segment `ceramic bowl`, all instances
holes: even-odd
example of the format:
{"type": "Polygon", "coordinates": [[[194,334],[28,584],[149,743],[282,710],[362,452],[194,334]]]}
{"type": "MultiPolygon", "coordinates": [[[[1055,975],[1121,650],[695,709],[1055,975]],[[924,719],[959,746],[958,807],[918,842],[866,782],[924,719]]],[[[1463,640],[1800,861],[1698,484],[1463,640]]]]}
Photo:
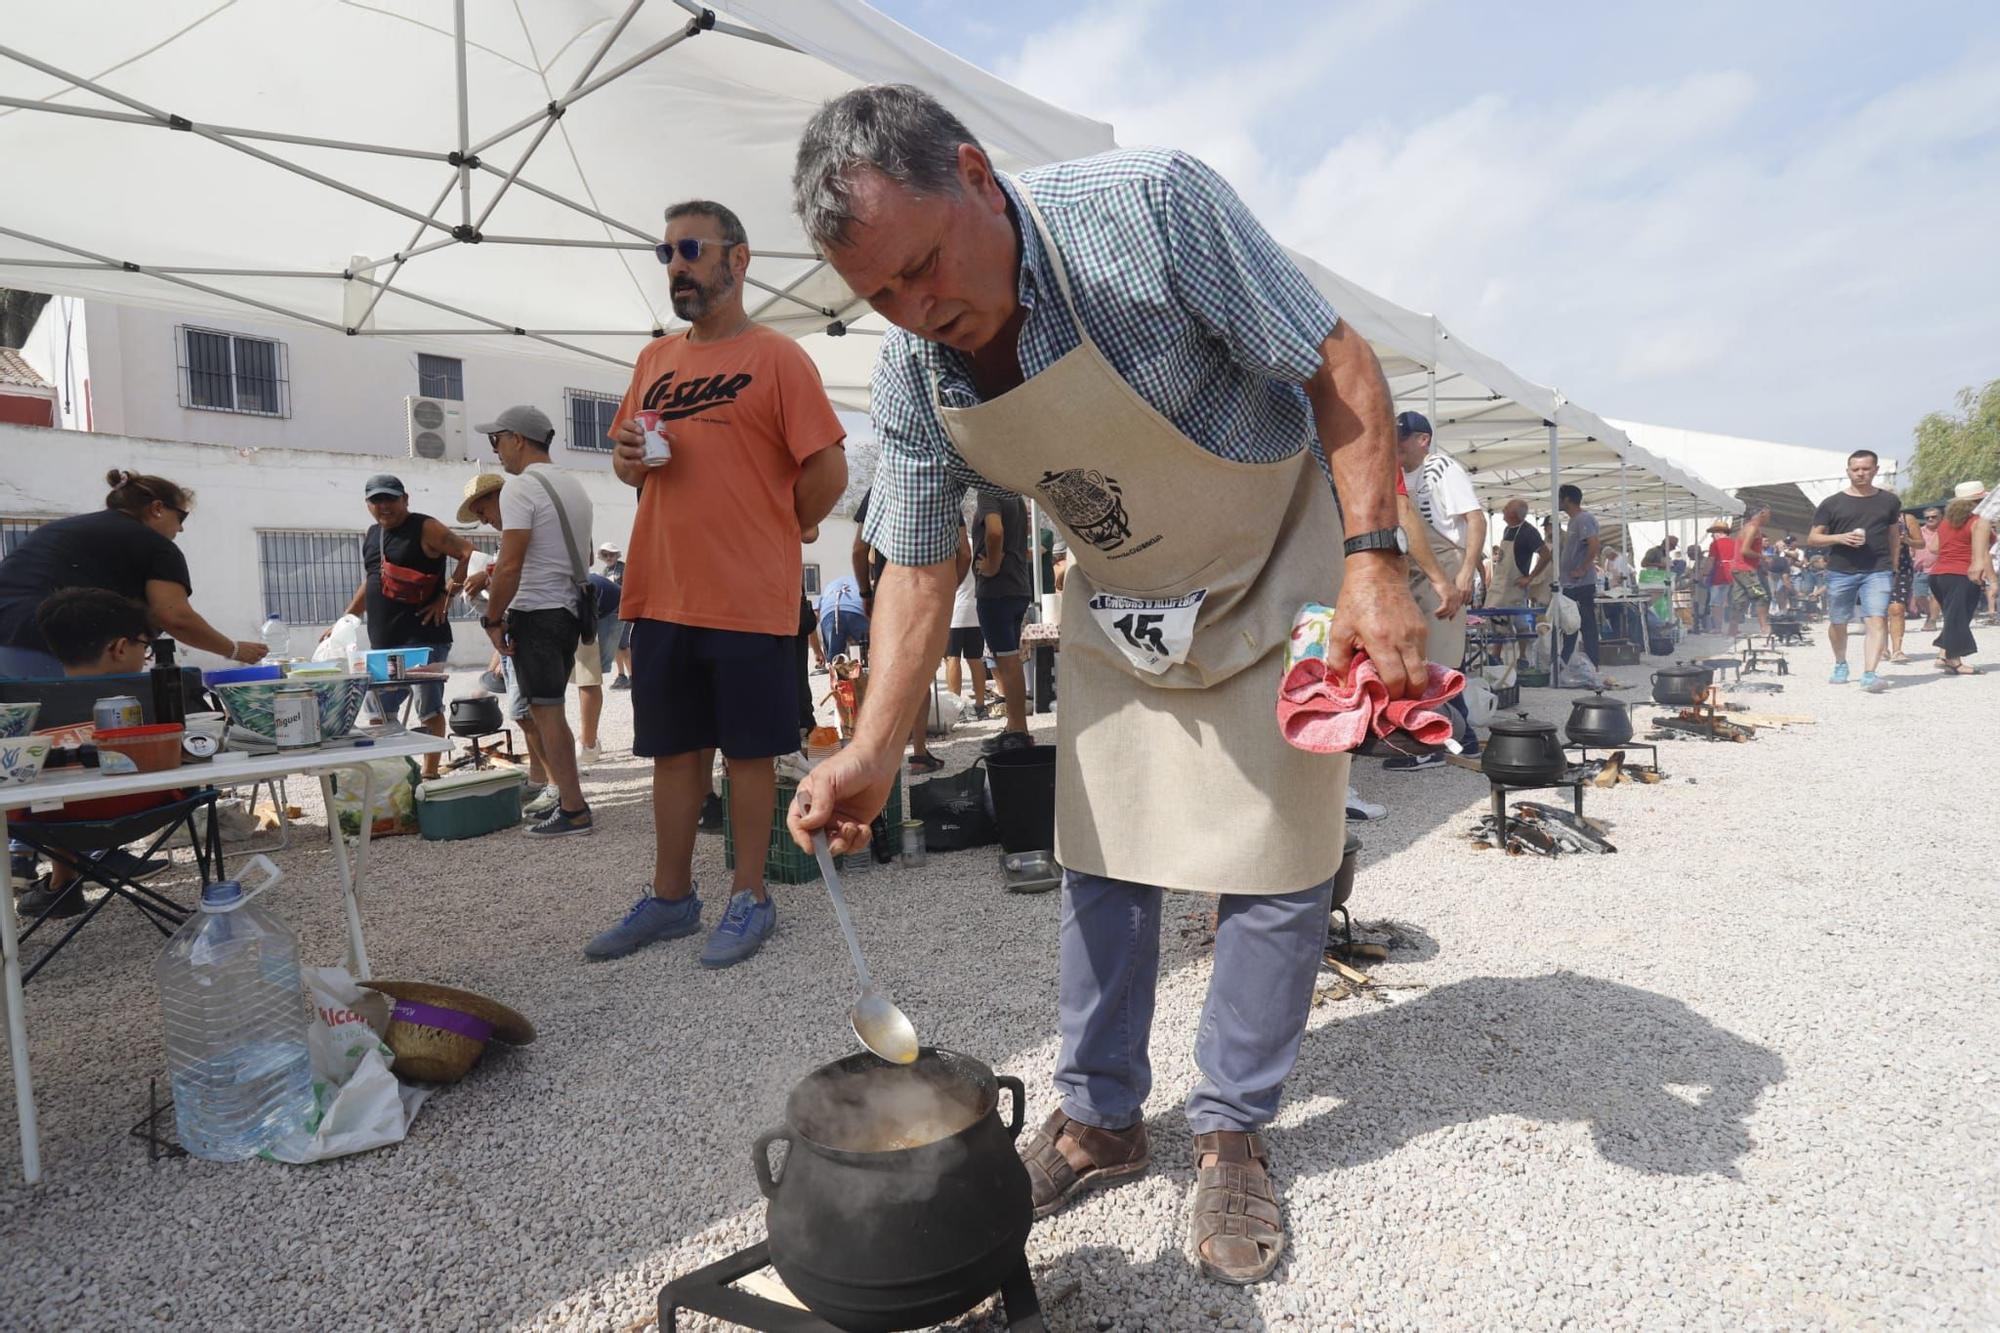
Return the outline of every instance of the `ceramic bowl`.
{"type": "Polygon", "coordinates": [[[51,739],[43,735],[0,740],[0,787],[19,786],[32,782],[37,778],[52,747],[51,739]]]}
{"type": "Polygon", "coordinates": [[[321,738],[329,740],[344,736],[352,729],[366,695],[367,675],[345,675],[325,678],[308,676],[292,681],[258,681],[213,686],[213,690],[223,704],[231,724],[275,744],[275,726],[272,714],[273,697],[279,689],[308,687],[314,692],[318,706],[321,738]]]}
{"type": "Polygon", "coordinates": [[[24,737],[34,730],[34,723],[41,706],[40,702],[10,702],[0,704],[0,739],[10,739],[24,737]]]}

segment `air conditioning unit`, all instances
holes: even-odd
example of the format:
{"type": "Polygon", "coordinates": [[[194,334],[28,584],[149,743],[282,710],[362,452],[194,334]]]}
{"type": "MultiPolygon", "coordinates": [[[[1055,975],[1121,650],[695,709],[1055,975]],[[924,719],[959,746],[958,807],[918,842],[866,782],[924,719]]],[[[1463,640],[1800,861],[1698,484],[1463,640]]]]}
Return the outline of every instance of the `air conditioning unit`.
{"type": "Polygon", "coordinates": [[[436,461],[464,461],[468,458],[463,405],[458,402],[411,395],[405,398],[409,457],[436,461]]]}

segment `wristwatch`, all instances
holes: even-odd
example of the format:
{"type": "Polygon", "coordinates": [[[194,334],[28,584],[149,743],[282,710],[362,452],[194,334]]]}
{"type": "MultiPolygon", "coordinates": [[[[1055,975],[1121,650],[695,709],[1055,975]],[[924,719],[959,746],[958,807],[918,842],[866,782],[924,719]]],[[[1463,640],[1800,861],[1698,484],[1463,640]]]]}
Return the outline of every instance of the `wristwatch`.
{"type": "Polygon", "coordinates": [[[504,618],[495,619],[482,616],[479,622],[482,628],[489,629],[500,628],[504,623],[504,618]]]}
{"type": "Polygon", "coordinates": [[[1347,538],[1344,543],[1344,554],[1349,556],[1366,551],[1391,550],[1407,555],[1408,546],[1407,539],[1401,527],[1379,529],[1347,538]]]}

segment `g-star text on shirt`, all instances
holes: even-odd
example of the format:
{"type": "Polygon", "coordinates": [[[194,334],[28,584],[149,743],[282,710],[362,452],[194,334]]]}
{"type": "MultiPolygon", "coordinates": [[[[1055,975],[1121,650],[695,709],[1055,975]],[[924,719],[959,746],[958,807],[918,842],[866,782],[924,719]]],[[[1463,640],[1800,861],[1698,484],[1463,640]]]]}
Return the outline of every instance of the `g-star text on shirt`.
{"type": "Polygon", "coordinates": [[[684,419],[719,405],[733,403],[744,389],[752,384],[753,376],[747,373],[700,376],[677,383],[673,383],[675,371],[669,370],[658,378],[646,391],[642,403],[645,409],[658,411],[664,420],[684,419]]]}

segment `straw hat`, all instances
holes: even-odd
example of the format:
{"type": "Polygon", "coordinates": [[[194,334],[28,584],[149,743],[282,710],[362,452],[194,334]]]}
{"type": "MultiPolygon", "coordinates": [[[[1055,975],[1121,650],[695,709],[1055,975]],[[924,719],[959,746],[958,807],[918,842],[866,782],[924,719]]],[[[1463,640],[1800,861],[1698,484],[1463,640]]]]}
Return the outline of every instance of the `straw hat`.
{"type": "Polygon", "coordinates": [[[470,524],[479,521],[477,515],[472,512],[471,506],[474,501],[484,496],[499,491],[505,483],[506,478],[496,473],[481,473],[469,479],[464,488],[462,502],[457,512],[457,523],[470,524]]]}
{"type": "Polygon", "coordinates": [[[394,1070],[399,1076],[419,1082],[454,1083],[463,1078],[483,1052],[489,1036],[514,1045],[530,1044],[536,1036],[533,1024],[512,1008],[473,992],[444,985],[413,981],[369,981],[360,984],[392,997],[396,1001],[384,1039],[394,1053],[394,1070]]]}
{"type": "Polygon", "coordinates": [[[1726,519],[1716,519],[1706,530],[1711,533],[1727,533],[1732,530],[1732,526],[1726,519]]]}
{"type": "Polygon", "coordinates": [[[1984,496],[1988,490],[1987,486],[1982,482],[1977,480],[1970,480],[1956,484],[1953,490],[1952,499],[1975,499],[1984,496]]]}

